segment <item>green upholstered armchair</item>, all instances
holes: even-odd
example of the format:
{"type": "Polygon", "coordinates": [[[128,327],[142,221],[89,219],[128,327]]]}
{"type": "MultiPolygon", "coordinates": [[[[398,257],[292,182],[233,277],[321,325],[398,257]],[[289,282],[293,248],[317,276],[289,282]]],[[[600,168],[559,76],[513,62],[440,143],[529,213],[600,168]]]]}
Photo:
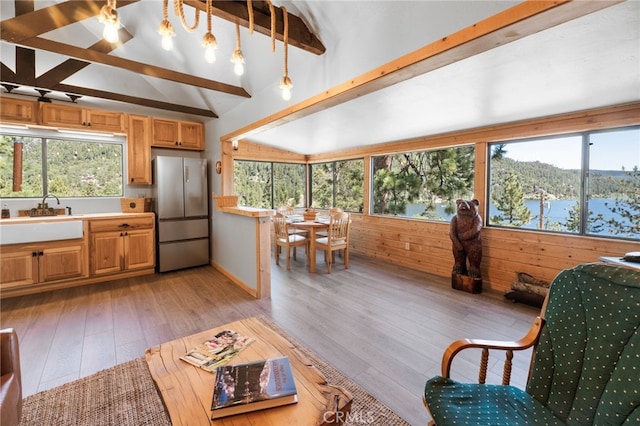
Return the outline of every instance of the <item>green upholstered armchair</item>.
{"type": "Polygon", "coordinates": [[[466,339],[453,342],[443,355],[442,374],[427,381],[424,393],[424,402],[437,426],[456,425],[640,425],[640,272],[632,269],[602,264],[585,264],[561,272],[553,281],[540,317],[536,319],[526,336],[518,341],[506,342],[466,339]],[[479,384],[460,383],[449,379],[451,361],[455,355],[466,348],[482,348],[479,384]],[[526,391],[509,385],[512,352],[533,347],[534,351],[526,391]],[[502,385],[484,383],[489,352],[496,349],[506,350],[506,359],[502,385]]]}

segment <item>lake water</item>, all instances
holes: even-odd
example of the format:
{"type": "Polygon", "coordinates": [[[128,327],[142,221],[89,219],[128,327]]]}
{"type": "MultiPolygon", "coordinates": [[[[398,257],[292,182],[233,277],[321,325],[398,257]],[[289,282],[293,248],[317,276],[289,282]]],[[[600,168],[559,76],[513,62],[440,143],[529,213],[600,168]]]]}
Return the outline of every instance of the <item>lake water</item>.
{"type": "MultiPolygon", "coordinates": [[[[545,222],[565,224],[569,217],[569,213],[577,201],[575,200],[554,200],[545,202],[544,211],[545,222]]],[[[589,201],[589,210],[594,217],[601,213],[605,218],[610,218],[615,217],[619,222],[629,222],[613,212],[604,204],[607,203],[611,206],[615,206],[615,199],[593,199],[589,201]]],[[[522,226],[522,228],[533,229],[538,229],[540,209],[540,204],[539,200],[526,200],[525,204],[531,211],[533,219],[527,224],[522,226]]],[[[419,214],[423,211],[424,206],[420,204],[412,204],[407,207],[407,216],[411,217],[419,214]]],[[[445,214],[443,205],[437,205],[437,213],[448,222],[454,216],[445,214]]],[[[490,207],[490,215],[495,217],[499,212],[493,204],[490,207]]],[[[598,234],[605,235],[611,234],[605,229],[598,234]]],[[[635,235],[634,238],[640,237],[640,235],[635,235]]],[[[561,230],[565,230],[563,225],[561,230]]]]}

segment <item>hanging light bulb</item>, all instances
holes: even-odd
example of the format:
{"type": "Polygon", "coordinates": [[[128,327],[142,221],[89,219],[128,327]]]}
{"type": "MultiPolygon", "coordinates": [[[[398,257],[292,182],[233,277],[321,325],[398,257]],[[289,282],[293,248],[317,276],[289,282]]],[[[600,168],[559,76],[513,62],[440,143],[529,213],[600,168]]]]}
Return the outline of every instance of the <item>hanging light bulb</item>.
{"type": "Polygon", "coordinates": [[[283,37],[284,51],[284,75],[281,81],[279,86],[282,91],[282,97],[285,101],[289,101],[291,97],[292,82],[288,75],[288,16],[286,8],[282,7],[283,14],[284,20],[284,33],[283,37]]]}
{"type": "Polygon", "coordinates": [[[282,98],[287,101],[291,99],[291,90],[293,86],[291,80],[288,76],[284,76],[281,81],[279,86],[282,91],[282,98]]]}
{"type": "Polygon", "coordinates": [[[175,32],[172,25],[168,19],[168,0],[164,0],[163,5],[163,20],[160,25],[158,29],[158,33],[162,36],[162,48],[167,51],[172,50],[173,46],[173,37],[175,36],[175,32]]]}
{"type": "Polygon", "coordinates": [[[205,49],[205,61],[208,63],[212,63],[216,61],[215,51],[217,48],[217,42],[215,37],[211,31],[212,5],[212,0],[207,0],[206,3],[207,25],[207,31],[204,36],[202,40],[202,45],[205,49]]]}
{"type": "Polygon", "coordinates": [[[98,18],[99,22],[104,23],[103,38],[110,43],[115,43],[119,41],[120,20],[116,8],[116,0],[108,0],[107,4],[101,8],[98,18]]]}
{"type": "Polygon", "coordinates": [[[215,51],[217,47],[217,42],[215,38],[212,33],[208,32],[204,36],[202,40],[202,45],[205,49],[205,59],[207,63],[214,63],[216,59],[215,51]]]}
{"type": "Polygon", "coordinates": [[[240,34],[239,23],[236,22],[236,48],[233,53],[231,57],[230,61],[235,64],[234,67],[234,71],[236,75],[241,76],[244,74],[244,65],[245,61],[241,49],[240,34]]]}

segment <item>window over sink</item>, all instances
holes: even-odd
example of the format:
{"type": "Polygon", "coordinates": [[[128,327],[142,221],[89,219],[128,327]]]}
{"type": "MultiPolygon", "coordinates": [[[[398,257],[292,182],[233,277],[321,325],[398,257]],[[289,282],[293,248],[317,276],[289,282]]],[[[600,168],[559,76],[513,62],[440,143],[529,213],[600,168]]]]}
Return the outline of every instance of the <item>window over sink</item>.
{"type": "Polygon", "coordinates": [[[124,137],[93,134],[70,134],[49,130],[33,130],[23,131],[0,128],[0,198],[24,198],[41,197],[48,193],[53,193],[60,197],[123,197],[124,180],[125,142],[124,137]]]}

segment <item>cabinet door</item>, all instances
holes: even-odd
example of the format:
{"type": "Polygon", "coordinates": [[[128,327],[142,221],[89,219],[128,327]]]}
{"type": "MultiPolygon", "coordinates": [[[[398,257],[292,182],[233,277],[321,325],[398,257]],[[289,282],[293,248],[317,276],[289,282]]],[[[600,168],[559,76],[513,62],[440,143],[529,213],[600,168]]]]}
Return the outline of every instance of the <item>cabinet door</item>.
{"type": "Polygon", "coordinates": [[[39,282],[47,282],[61,280],[86,276],[85,259],[84,249],[82,245],[73,246],[43,249],[39,258],[39,282]]]}
{"type": "Polygon", "coordinates": [[[103,232],[91,234],[91,275],[97,275],[118,272],[124,270],[124,254],[123,231],[115,231],[113,232],[103,232]]]}
{"type": "Polygon", "coordinates": [[[204,150],[204,126],[202,123],[190,122],[180,122],[180,130],[179,134],[180,138],[180,146],[187,149],[204,150]]]}
{"type": "Polygon", "coordinates": [[[163,147],[169,147],[174,148],[179,147],[179,129],[178,122],[171,120],[153,119],[153,133],[152,146],[163,147]]]}
{"type": "Polygon", "coordinates": [[[154,230],[140,230],[138,231],[127,231],[124,240],[126,257],[125,255],[125,269],[129,270],[152,267],[155,265],[154,238],[154,230]]]}
{"type": "Polygon", "coordinates": [[[129,118],[127,143],[128,161],[128,180],[130,184],[151,184],[151,149],[150,145],[151,133],[151,120],[149,117],[130,115],[129,118]]]}
{"type": "Polygon", "coordinates": [[[87,124],[83,108],[62,105],[42,103],[40,112],[41,116],[41,125],[58,126],[64,128],[86,128],[87,124]]]}
{"type": "Polygon", "coordinates": [[[20,99],[4,98],[0,98],[0,121],[9,123],[13,122],[29,124],[30,123],[35,124],[36,122],[36,112],[37,105],[35,101],[24,100],[20,99]]]}
{"type": "Polygon", "coordinates": [[[122,133],[125,131],[124,114],[116,112],[96,110],[85,110],[86,125],[94,130],[114,132],[115,133],[122,133]]]}
{"type": "Polygon", "coordinates": [[[14,249],[10,250],[3,250],[0,256],[0,289],[4,289],[32,285],[38,283],[38,261],[37,252],[32,249],[14,249]]]}

